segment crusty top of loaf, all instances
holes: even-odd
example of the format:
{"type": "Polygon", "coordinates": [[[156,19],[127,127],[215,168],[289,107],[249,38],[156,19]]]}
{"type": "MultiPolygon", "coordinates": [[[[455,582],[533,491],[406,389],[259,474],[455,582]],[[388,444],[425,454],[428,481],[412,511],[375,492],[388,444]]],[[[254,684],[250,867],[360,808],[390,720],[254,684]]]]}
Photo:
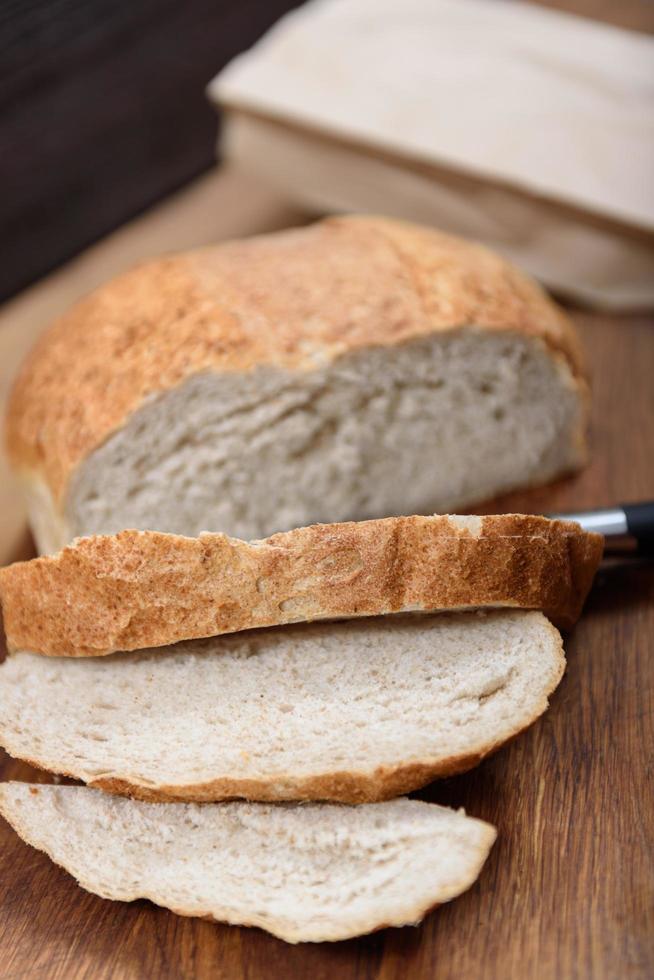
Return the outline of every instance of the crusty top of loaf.
{"type": "Polygon", "coordinates": [[[417,516],[305,527],[249,543],[214,532],[195,538],[149,531],[123,531],[116,535],[81,538],[55,556],[46,556],[0,569],[0,593],[9,648],[61,656],[89,656],[150,647],[253,628],[316,620],[501,605],[541,610],[560,627],[570,627],[578,617],[603,552],[603,537],[582,531],[576,523],[521,515],[477,517],[417,516]]]}
{"type": "Polygon", "coordinates": [[[17,378],[9,404],[7,428],[8,452],[17,469],[38,471],[59,501],[76,466],[125,422],[149,395],[168,390],[200,371],[248,371],[263,365],[306,372],[363,347],[398,344],[429,333],[470,325],[489,330],[511,330],[539,338],[567,361],[574,375],[582,375],[580,352],[572,325],[537,285],[485,248],[436,231],[388,219],[360,216],[331,218],[302,229],[226,243],[145,263],[94,291],[65,314],[42,337],[17,378]]]}

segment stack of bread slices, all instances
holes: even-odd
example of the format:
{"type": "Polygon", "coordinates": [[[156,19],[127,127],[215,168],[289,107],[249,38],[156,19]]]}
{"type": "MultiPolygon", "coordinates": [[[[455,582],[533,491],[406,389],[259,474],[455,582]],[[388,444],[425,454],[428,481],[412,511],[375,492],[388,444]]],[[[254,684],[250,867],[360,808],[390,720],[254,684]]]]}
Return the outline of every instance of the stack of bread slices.
{"type": "Polygon", "coordinates": [[[436,232],[379,217],[336,217],[307,228],[219,245],[146,263],[86,297],[48,330],[17,378],[8,408],[8,454],[23,484],[39,558],[0,571],[0,592],[10,654],[0,669],[0,742],[13,755],[86,786],[0,784],[0,808],[19,833],[71,871],[87,889],[114,900],[143,896],[182,913],[262,927],[289,941],[339,939],[387,926],[417,922],[429,908],[456,896],[476,879],[494,839],[495,829],[460,812],[401,797],[436,778],[469,769],[538,718],[564,673],[560,633],[576,621],[600,558],[602,540],[568,523],[515,515],[489,517],[401,516],[449,511],[573,471],[584,463],[588,388],[575,329],[538,286],[486,249],[436,232]]]}
{"type": "Polygon", "coordinates": [[[85,782],[88,787],[1,785],[0,809],[24,838],[70,870],[87,889],[114,900],[145,897],[177,911],[239,924],[256,924],[289,941],[342,939],[388,925],[416,923],[428,909],[459,894],[476,879],[496,835],[493,827],[459,812],[401,797],[436,778],[469,769],[537,719],[564,672],[561,637],[541,608],[559,625],[569,626],[578,615],[601,554],[601,539],[570,523],[516,515],[489,517],[411,517],[308,527],[248,543],[216,533],[192,538],[141,530],[81,539],[59,553],[2,569],[0,585],[10,655],[0,670],[0,741],[12,755],[85,782]]]}

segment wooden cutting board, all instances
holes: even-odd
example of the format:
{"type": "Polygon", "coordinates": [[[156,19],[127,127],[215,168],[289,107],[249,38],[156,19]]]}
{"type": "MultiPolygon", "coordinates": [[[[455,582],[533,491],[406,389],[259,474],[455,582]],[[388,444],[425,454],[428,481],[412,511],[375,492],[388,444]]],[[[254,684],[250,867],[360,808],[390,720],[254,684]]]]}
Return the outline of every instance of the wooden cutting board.
{"type": "MultiPolygon", "coordinates": [[[[600,573],[581,622],[566,640],[568,670],[547,714],[529,731],[471,773],[432,785],[420,798],[460,807],[497,825],[500,837],[477,884],[461,898],[429,915],[422,927],[383,931],[355,942],[291,947],[259,931],[182,918],[142,901],[129,904],[110,903],[87,893],[43,855],[24,845],[3,821],[0,827],[0,977],[97,980],[124,978],[333,978],[440,978],[509,978],[536,980],[646,978],[654,975],[654,788],[651,759],[654,742],[654,565],[617,564],[600,573]]],[[[594,384],[592,462],[582,474],[550,487],[512,496],[489,508],[533,512],[581,508],[654,496],[654,322],[639,317],[623,318],[572,313],[586,344],[594,384]]],[[[300,217],[233,174],[208,177],[178,198],[122,231],[17,301],[0,316],[0,382],[5,388],[14,363],[44,322],[75,297],[144,253],[297,221],[300,217]],[[233,202],[238,199],[247,203],[237,220],[233,202]]],[[[0,541],[3,561],[31,554],[19,500],[5,469],[0,475],[0,541]]],[[[1,779],[47,780],[46,775],[1,756],[1,779]]]]}

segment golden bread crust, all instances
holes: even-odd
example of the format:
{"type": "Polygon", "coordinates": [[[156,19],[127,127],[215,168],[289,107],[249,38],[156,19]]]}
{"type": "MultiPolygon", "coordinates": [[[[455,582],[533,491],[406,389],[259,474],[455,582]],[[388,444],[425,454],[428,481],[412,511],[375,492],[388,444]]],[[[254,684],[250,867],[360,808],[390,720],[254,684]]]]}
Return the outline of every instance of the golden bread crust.
{"type": "Polygon", "coordinates": [[[577,620],[603,552],[602,536],[583,532],[577,524],[524,515],[506,515],[478,518],[404,517],[299,528],[250,543],[220,534],[203,534],[198,539],[157,532],[125,530],[116,535],[81,538],[55,556],[45,556],[0,569],[0,593],[9,648],[62,656],[85,656],[168,645],[183,640],[296,622],[475,607],[506,606],[541,610],[560,628],[568,628],[577,620]]]}
{"type": "Polygon", "coordinates": [[[6,432],[9,455],[16,469],[40,475],[60,506],[68,481],[79,464],[127,421],[147,398],[175,387],[199,372],[247,372],[266,365],[299,372],[325,366],[341,356],[366,347],[398,345],[422,336],[472,325],[483,330],[515,332],[537,338],[568,365],[585,399],[586,387],[578,342],[572,324],[539,287],[486,248],[431,230],[384,218],[342,217],[327,219],[311,227],[222,244],[148,262],[94,291],[65,314],[45,333],[19,373],[9,403],[6,432]]]}

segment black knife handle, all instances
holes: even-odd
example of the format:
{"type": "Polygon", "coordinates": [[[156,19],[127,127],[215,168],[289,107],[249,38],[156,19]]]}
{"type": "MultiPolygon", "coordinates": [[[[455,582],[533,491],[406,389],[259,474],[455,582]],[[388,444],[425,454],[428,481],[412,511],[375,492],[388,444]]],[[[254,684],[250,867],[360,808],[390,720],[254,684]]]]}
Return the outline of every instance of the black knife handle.
{"type": "Polygon", "coordinates": [[[654,500],[640,503],[621,505],[625,515],[628,533],[638,542],[638,551],[649,555],[654,554],[654,500]]]}
{"type": "Polygon", "coordinates": [[[638,554],[645,556],[654,556],[654,501],[643,502],[623,505],[576,513],[564,513],[546,515],[552,518],[569,520],[577,523],[586,531],[603,534],[605,541],[605,553],[621,553],[625,550],[633,552],[636,546],[638,554]]]}

